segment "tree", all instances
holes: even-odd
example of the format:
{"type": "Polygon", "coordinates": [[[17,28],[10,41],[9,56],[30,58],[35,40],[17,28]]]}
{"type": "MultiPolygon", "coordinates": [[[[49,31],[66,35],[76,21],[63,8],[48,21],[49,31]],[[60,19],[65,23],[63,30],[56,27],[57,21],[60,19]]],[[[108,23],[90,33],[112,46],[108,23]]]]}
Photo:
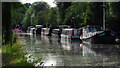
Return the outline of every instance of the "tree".
{"type": "Polygon", "coordinates": [[[120,31],[120,26],[119,28],[120,24],[119,21],[120,23],[120,12],[119,14],[120,10],[120,2],[109,2],[107,3],[106,4],[106,8],[107,6],[106,11],[106,23],[108,28],[113,30],[114,31],[120,31]]]}
{"type": "Polygon", "coordinates": [[[43,10],[39,12],[38,12],[35,19],[35,23],[32,24],[36,25],[37,24],[42,25],[46,25],[47,17],[48,11],[47,10],[43,10]]]}
{"type": "Polygon", "coordinates": [[[22,22],[24,30],[26,31],[28,26],[33,25],[40,24],[42,24],[40,23],[45,24],[46,11],[49,9],[49,5],[45,2],[36,2],[31,5],[31,6],[27,11],[24,18],[23,22],[22,22]]]}
{"type": "Polygon", "coordinates": [[[31,7],[32,8],[33,8],[36,14],[40,11],[42,10],[46,10],[50,7],[49,6],[46,2],[34,2],[31,7]]]}
{"type": "Polygon", "coordinates": [[[65,24],[69,25],[75,28],[77,28],[83,25],[85,25],[84,20],[86,17],[85,18],[86,15],[87,3],[83,2],[85,3],[77,2],[76,3],[72,3],[72,4],[67,10],[66,8],[66,13],[64,21],[64,25],[65,24]]]}
{"type": "Polygon", "coordinates": [[[104,4],[102,2],[100,3],[94,2],[96,3],[88,2],[74,2],[76,3],[72,2],[74,3],[64,2],[66,3],[62,2],[57,2],[57,5],[61,16],[62,24],[65,24],[70,25],[75,28],[77,28],[84,25],[97,25],[102,26],[103,12],[102,7],[100,7],[104,4]]]}
{"type": "Polygon", "coordinates": [[[32,12],[32,8],[29,8],[26,12],[24,18],[22,22],[24,32],[25,31],[26,31],[28,26],[32,25],[31,24],[31,17],[30,17],[33,11],[32,12]]]}
{"type": "Polygon", "coordinates": [[[103,22],[103,2],[91,2],[90,4],[89,2],[89,7],[90,13],[87,14],[87,18],[89,19],[87,22],[88,25],[95,25],[102,26],[103,22]]]}
{"type": "Polygon", "coordinates": [[[18,2],[3,2],[2,5],[2,10],[3,14],[2,12],[3,16],[2,14],[3,20],[2,18],[3,22],[2,27],[3,34],[2,32],[3,38],[3,43],[6,44],[12,44],[12,37],[13,39],[12,33],[13,35],[12,30],[12,25],[19,24],[20,24],[22,19],[23,19],[26,8],[25,7],[22,3],[18,2]]]}
{"type": "MultiPolygon", "coordinates": [[[[12,19],[11,17],[12,23],[12,25],[21,24],[24,17],[25,13],[27,9],[24,4],[23,4],[19,2],[12,2],[11,5],[11,11],[12,19]]],[[[13,26],[13,28],[14,28],[14,27],[13,26]]]]}
{"type": "Polygon", "coordinates": [[[2,43],[7,44],[11,44],[12,40],[12,28],[11,15],[11,3],[7,2],[3,2],[2,5],[2,23],[3,21],[2,28],[2,38],[3,36],[2,40],[3,39],[2,43]]]}
{"type": "Polygon", "coordinates": [[[55,27],[60,24],[60,17],[59,13],[58,8],[54,7],[55,8],[51,8],[48,10],[47,21],[47,25],[50,24],[51,24],[52,27],[55,27]]]}
{"type": "Polygon", "coordinates": [[[65,24],[63,22],[65,18],[66,13],[66,9],[71,6],[71,2],[57,2],[56,0],[56,4],[58,8],[60,15],[60,17],[61,21],[60,19],[61,24],[65,24]]]}

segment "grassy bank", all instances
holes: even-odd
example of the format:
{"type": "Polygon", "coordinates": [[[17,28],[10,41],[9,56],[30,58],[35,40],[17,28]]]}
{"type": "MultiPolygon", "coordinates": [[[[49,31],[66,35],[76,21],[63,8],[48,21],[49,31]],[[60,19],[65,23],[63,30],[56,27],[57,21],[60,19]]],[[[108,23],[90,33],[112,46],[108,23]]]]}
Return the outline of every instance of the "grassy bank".
{"type": "Polygon", "coordinates": [[[19,42],[18,40],[17,42],[12,44],[11,46],[9,45],[3,45],[2,48],[2,60],[3,66],[30,66],[34,67],[35,66],[31,63],[28,63],[27,60],[28,59],[24,57],[25,53],[23,51],[19,42]]]}

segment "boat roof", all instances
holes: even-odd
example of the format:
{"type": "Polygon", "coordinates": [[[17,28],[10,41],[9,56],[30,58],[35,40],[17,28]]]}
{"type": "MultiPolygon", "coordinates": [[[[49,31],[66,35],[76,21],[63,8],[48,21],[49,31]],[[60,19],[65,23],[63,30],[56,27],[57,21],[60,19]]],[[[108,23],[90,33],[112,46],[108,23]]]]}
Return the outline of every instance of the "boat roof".
{"type": "Polygon", "coordinates": [[[44,29],[50,29],[48,28],[41,28],[44,29]]]}
{"type": "Polygon", "coordinates": [[[33,26],[31,29],[35,29],[33,26]]]}
{"type": "Polygon", "coordinates": [[[52,29],[55,30],[61,30],[59,29],[52,29]]]}
{"type": "Polygon", "coordinates": [[[69,25],[59,25],[59,27],[62,27],[67,26],[69,25]]]}
{"type": "Polygon", "coordinates": [[[76,28],[64,28],[66,29],[62,29],[65,30],[74,30],[76,28]]]}
{"type": "Polygon", "coordinates": [[[36,25],[36,27],[43,27],[43,25],[36,25]]]}

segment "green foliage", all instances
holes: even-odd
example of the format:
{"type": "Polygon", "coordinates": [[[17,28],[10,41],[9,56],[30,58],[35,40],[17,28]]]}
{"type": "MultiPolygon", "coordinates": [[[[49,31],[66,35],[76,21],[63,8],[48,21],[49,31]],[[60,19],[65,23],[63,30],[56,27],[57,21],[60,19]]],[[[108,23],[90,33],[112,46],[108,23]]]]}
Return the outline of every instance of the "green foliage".
{"type": "Polygon", "coordinates": [[[120,12],[119,14],[120,10],[120,2],[112,2],[108,3],[110,2],[106,3],[106,7],[108,7],[106,10],[106,19],[107,27],[115,31],[120,31],[120,26],[119,28],[120,24],[119,21],[120,23],[120,12]]]}
{"type": "Polygon", "coordinates": [[[5,24],[2,24],[2,28],[3,34],[2,32],[3,36],[3,40],[2,43],[7,44],[12,44],[12,37],[13,39],[12,34],[13,34],[12,29],[13,28],[12,25],[19,24],[21,24],[22,21],[26,10],[26,8],[22,3],[18,2],[4,2],[2,5],[3,10],[2,8],[3,15],[2,18],[3,16],[3,23],[5,24]]]}
{"type": "Polygon", "coordinates": [[[103,3],[101,2],[95,2],[88,4],[91,6],[89,7],[91,12],[89,15],[90,20],[89,25],[93,25],[102,26],[103,22],[103,5],[102,7],[103,3]]]}
{"type": "Polygon", "coordinates": [[[13,25],[17,24],[21,24],[22,21],[24,17],[25,11],[28,9],[25,7],[26,6],[19,2],[13,2],[11,3],[12,5],[11,11],[12,15],[12,23],[13,25]]]}
{"type": "Polygon", "coordinates": [[[58,8],[54,7],[56,8],[49,8],[49,5],[45,2],[36,2],[32,4],[31,8],[28,9],[25,15],[25,17],[22,23],[25,31],[26,29],[27,31],[27,27],[31,25],[33,25],[33,26],[38,24],[42,25],[46,25],[51,24],[51,26],[55,26],[59,24],[60,20],[60,16],[58,10],[58,8]]]}
{"type": "Polygon", "coordinates": [[[114,15],[116,18],[120,18],[120,12],[119,14],[120,10],[120,2],[113,2],[110,4],[114,15]]]}
{"type": "Polygon", "coordinates": [[[75,2],[77,3],[72,3],[72,4],[66,11],[65,19],[64,20],[64,24],[66,24],[76,28],[77,27],[82,26],[84,22],[86,11],[87,7],[87,3],[83,2],[85,3],[75,2]]]}
{"type": "Polygon", "coordinates": [[[38,13],[36,16],[35,22],[33,23],[34,25],[39,24],[45,25],[47,17],[47,11],[45,10],[43,10],[39,12],[38,13]]]}
{"type": "MultiPolygon", "coordinates": [[[[70,5],[65,7],[64,3],[57,3],[57,4],[59,8],[60,11],[61,9],[62,13],[66,13],[62,15],[64,16],[61,17],[63,17],[62,21],[63,19],[63,24],[66,24],[71,26],[75,28],[82,27],[80,26],[87,25],[101,25],[102,18],[101,13],[102,15],[102,7],[99,7],[103,4],[102,3],[98,3],[84,2],[74,2],[70,5]],[[63,7],[65,8],[62,8],[63,7]]],[[[69,4],[68,1],[67,4],[69,4]]]]}
{"type": "Polygon", "coordinates": [[[56,5],[57,5],[60,16],[60,24],[65,24],[63,22],[65,18],[66,13],[66,9],[70,7],[71,6],[71,2],[57,2],[56,0],[56,5]]]}
{"type": "Polygon", "coordinates": [[[50,7],[49,6],[46,2],[34,2],[31,7],[34,9],[35,13],[36,13],[42,10],[46,10],[50,7]]]}
{"type": "Polygon", "coordinates": [[[45,2],[37,2],[33,3],[29,9],[28,9],[22,22],[24,30],[27,30],[27,27],[31,25],[42,24],[43,24],[44,26],[47,15],[47,10],[49,9],[49,5],[45,2]]]}
{"type": "Polygon", "coordinates": [[[28,29],[26,28],[31,25],[31,19],[30,21],[31,17],[30,17],[33,11],[32,10],[34,9],[30,8],[26,11],[24,18],[22,22],[23,28],[24,30],[28,29]]]}
{"type": "Polygon", "coordinates": [[[50,25],[54,27],[58,25],[59,25],[60,20],[60,16],[57,8],[56,7],[54,8],[50,8],[48,12],[47,19],[47,21],[46,25],[50,24],[50,25]]]}
{"type": "Polygon", "coordinates": [[[27,62],[27,60],[24,56],[25,54],[22,49],[20,44],[21,43],[17,41],[17,42],[12,45],[13,46],[7,45],[3,45],[2,48],[3,64],[3,66],[33,66],[33,64],[27,62]]]}
{"type": "Polygon", "coordinates": [[[45,24],[45,20],[47,15],[47,10],[49,9],[49,5],[45,2],[36,2],[34,3],[33,3],[31,7],[33,12],[32,11],[31,18],[31,25],[41,24],[45,24]]]}
{"type": "MultiPolygon", "coordinates": [[[[24,17],[24,19],[22,23],[25,30],[26,30],[28,26],[33,25],[41,24],[42,25],[49,25],[53,26],[65,24],[65,25],[69,25],[76,28],[86,25],[95,25],[102,26],[103,24],[103,5],[102,7],[103,3],[101,2],[72,2],[74,3],[68,2],[56,2],[57,7],[51,8],[49,8],[49,5],[45,2],[36,2],[31,5],[31,8],[28,9],[24,17]]],[[[119,25],[119,23],[116,22],[120,22],[119,21],[120,15],[119,13],[120,9],[119,11],[120,6],[119,8],[119,3],[105,3],[106,7],[105,5],[106,11],[106,25],[107,27],[112,29],[115,30],[119,30],[120,28],[118,27],[119,25]],[[110,25],[114,25],[118,28],[115,28],[112,26],[110,25]],[[114,24],[115,22],[117,23],[115,24],[114,24]]]]}

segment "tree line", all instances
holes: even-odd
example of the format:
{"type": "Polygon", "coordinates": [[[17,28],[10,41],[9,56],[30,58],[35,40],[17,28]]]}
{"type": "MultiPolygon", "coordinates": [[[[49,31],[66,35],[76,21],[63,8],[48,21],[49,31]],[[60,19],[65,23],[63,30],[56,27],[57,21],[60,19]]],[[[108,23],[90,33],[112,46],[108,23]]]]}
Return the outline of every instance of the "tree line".
{"type": "Polygon", "coordinates": [[[28,9],[25,15],[26,18],[23,19],[22,23],[25,24],[24,27],[25,28],[31,25],[34,25],[39,24],[49,26],[49,25],[53,27],[57,25],[70,25],[71,27],[78,28],[85,25],[95,25],[102,26],[103,24],[103,8],[105,8],[105,17],[106,27],[110,29],[115,31],[119,31],[120,27],[119,28],[120,23],[119,25],[120,13],[119,15],[120,7],[119,8],[120,4],[119,2],[109,2],[105,3],[105,6],[102,5],[104,5],[103,2],[56,2],[57,7],[50,8],[48,4],[44,2],[36,2],[31,5],[31,8],[28,9]],[[117,27],[114,27],[115,25],[117,27]],[[114,26],[112,26],[113,24],[114,26]],[[45,9],[42,9],[43,8],[45,9]]]}

